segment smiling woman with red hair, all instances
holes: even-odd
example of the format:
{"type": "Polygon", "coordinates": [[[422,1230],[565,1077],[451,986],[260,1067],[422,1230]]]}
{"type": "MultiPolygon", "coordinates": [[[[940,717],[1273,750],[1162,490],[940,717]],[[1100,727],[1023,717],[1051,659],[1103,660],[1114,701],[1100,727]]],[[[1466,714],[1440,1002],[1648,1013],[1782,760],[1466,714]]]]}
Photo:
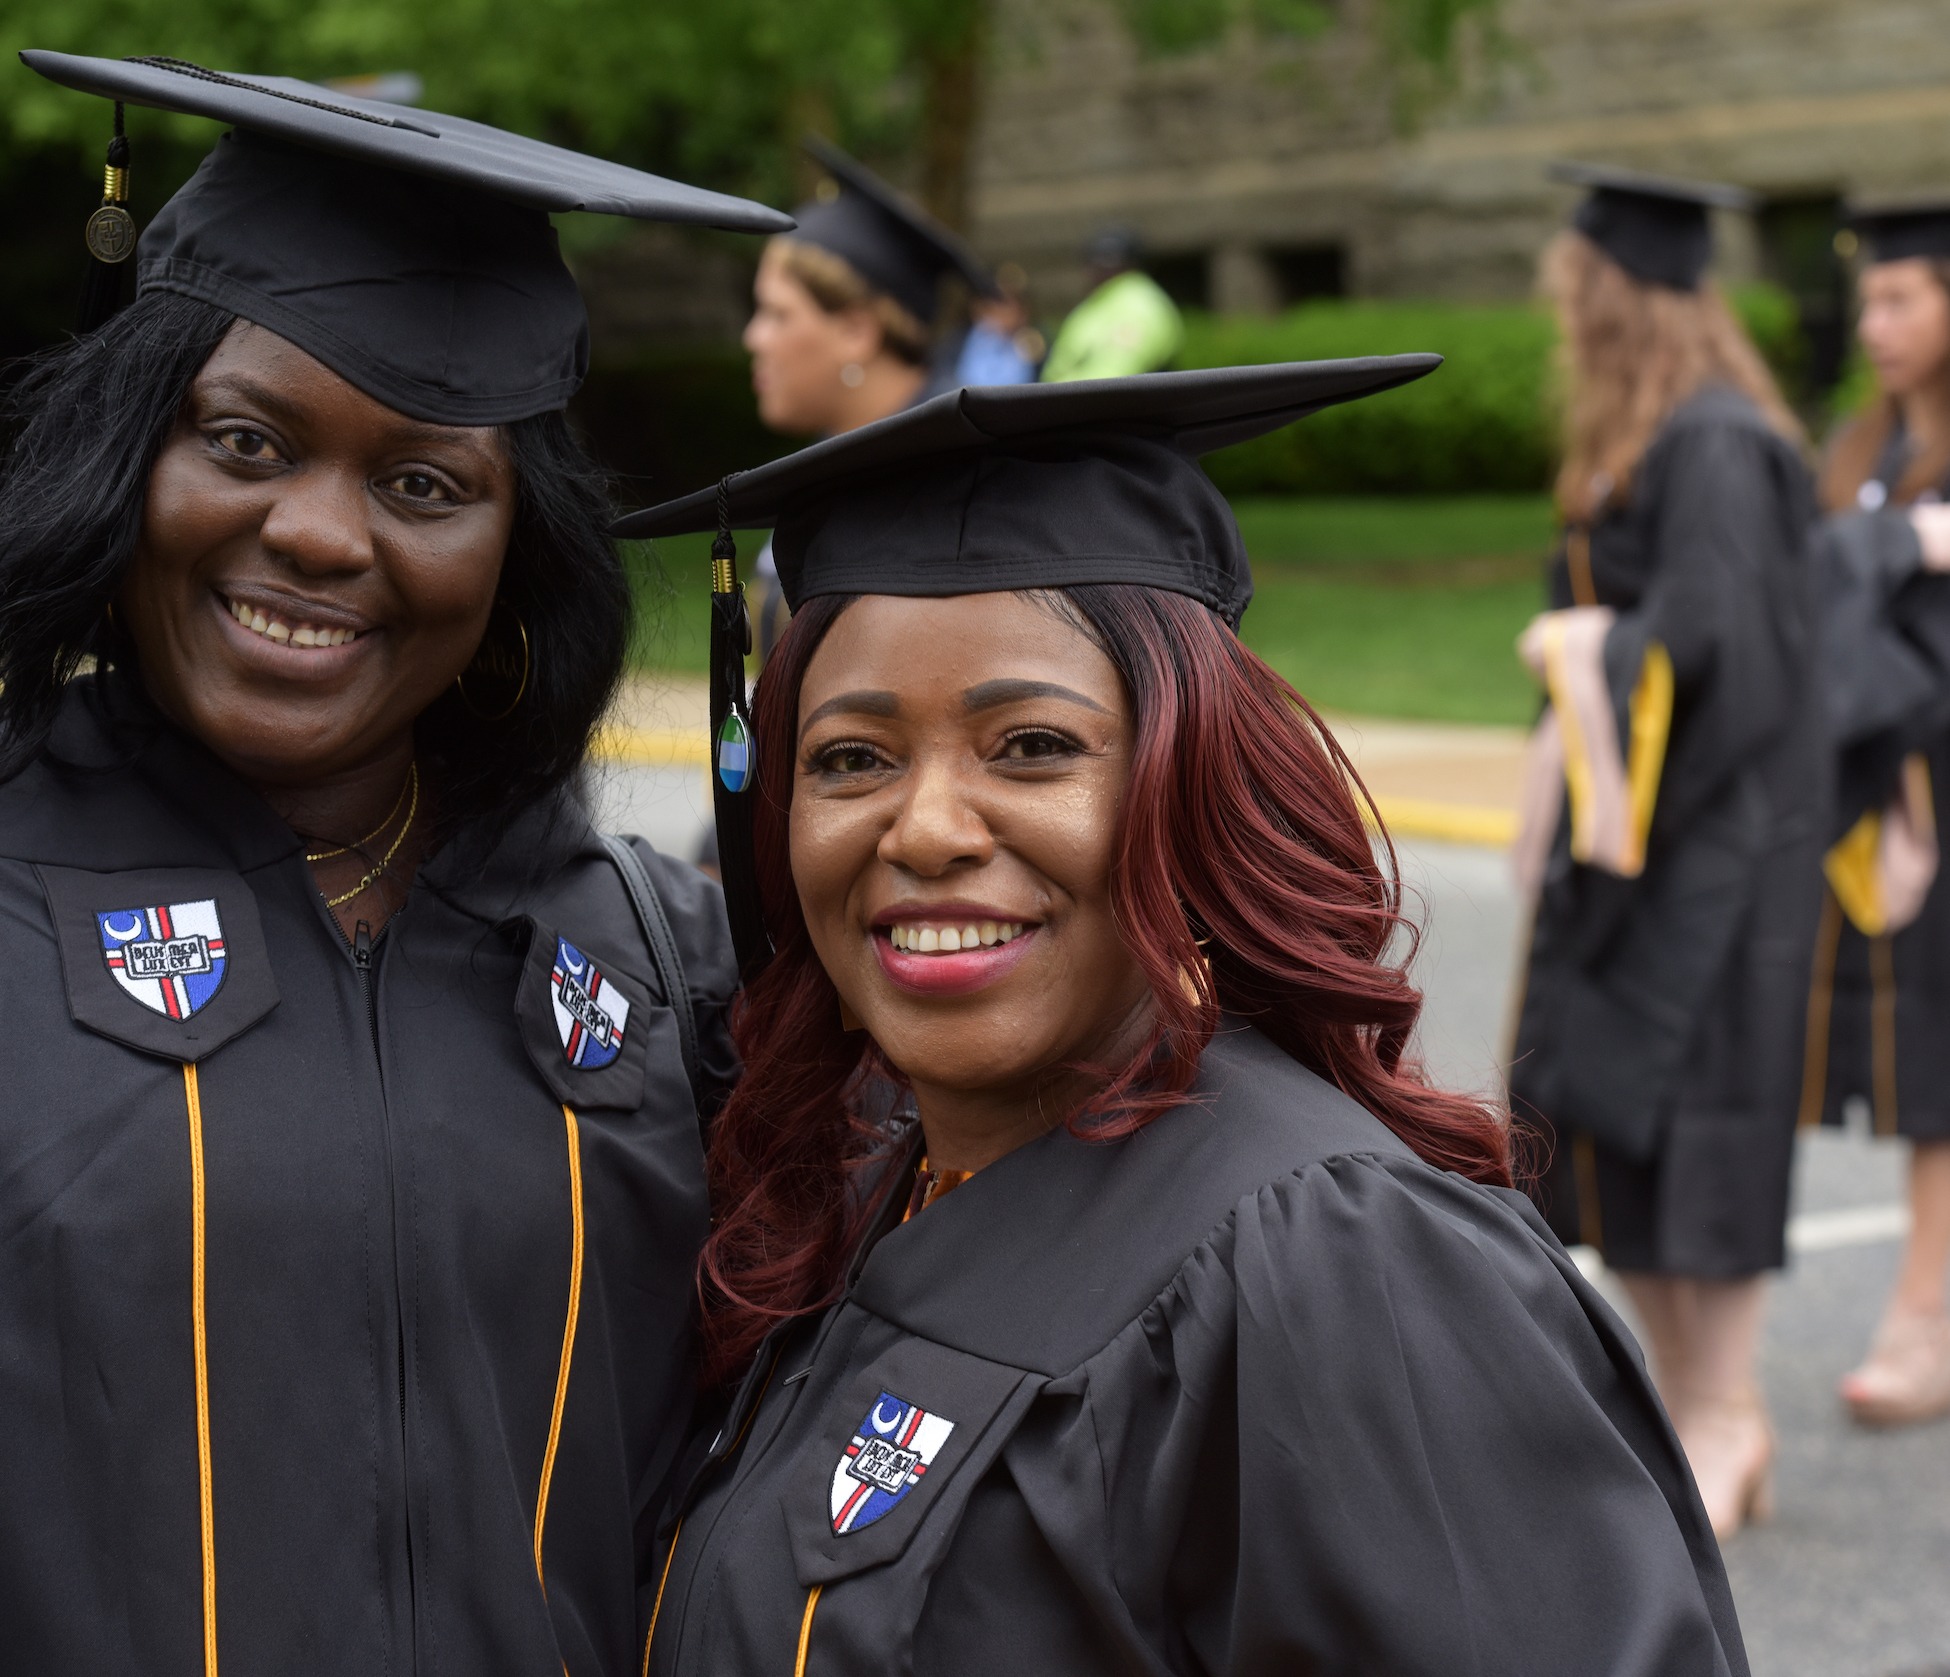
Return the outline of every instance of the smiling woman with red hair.
{"type": "Polygon", "coordinates": [[[655,1673],[1360,1672],[1369,1677],[1476,1670],[1731,1674],[1746,1669],[1710,1530],[1631,1343],[1509,1183],[1506,1130],[1492,1111],[1431,1087],[1409,1050],[1421,1002],[1403,970],[1399,882],[1347,760],[1306,703],[1236,638],[1252,586],[1236,525],[1195,455],[1432,369],[1433,357],[1407,357],[959,393],[625,523],[632,535],[773,519],[781,577],[797,612],[758,694],[755,784],[726,757],[723,852],[749,986],[735,1029],[747,1069],[710,1147],[716,1222],[700,1272],[710,1363],[724,1406],[656,1552],[644,1663],[655,1673]]]}

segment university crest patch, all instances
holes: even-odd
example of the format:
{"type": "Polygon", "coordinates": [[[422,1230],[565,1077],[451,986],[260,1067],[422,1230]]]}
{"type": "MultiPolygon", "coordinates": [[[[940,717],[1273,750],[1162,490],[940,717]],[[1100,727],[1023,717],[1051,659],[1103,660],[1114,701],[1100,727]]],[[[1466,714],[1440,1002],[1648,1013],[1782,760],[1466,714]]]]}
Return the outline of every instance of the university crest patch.
{"type": "Polygon", "coordinates": [[[551,997],[558,1034],[567,1062],[575,1068],[593,1070],[611,1065],[621,1052],[630,1003],[620,988],[608,981],[594,961],[560,936],[551,977],[551,997]]]}
{"type": "Polygon", "coordinates": [[[954,1429],[954,1423],[883,1391],[842,1453],[833,1474],[830,1498],[832,1528],[837,1535],[859,1530],[886,1516],[922,1480],[954,1429]]]}
{"type": "Polygon", "coordinates": [[[227,957],[217,906],[211,899],[96,913],[104,963],[122,991],[152,1011],[178,1021],[193,1016],[216,996],[225,980],[227,957]]]}

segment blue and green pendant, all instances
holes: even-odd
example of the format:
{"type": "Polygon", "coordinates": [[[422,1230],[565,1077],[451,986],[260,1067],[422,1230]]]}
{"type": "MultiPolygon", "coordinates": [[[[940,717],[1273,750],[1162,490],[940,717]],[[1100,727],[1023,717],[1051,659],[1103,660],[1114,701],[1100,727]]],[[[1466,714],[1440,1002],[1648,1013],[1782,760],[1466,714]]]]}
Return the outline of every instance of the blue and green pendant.
{"type": "Polygon", "coordinates": [[[719,781],[729,793],[742,793],[750,783],[755,763],[754,741],[748,721],[735,709],[726,714],[718,733],[716,744],[716,764],[719,781]]]}

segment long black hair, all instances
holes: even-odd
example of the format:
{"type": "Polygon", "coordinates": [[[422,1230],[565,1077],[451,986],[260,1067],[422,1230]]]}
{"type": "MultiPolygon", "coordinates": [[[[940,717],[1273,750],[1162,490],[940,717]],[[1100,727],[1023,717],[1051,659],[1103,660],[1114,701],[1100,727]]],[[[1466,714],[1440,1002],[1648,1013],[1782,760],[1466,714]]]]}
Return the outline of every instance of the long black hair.
{"type": "MultiPolygon", "coordinates": [[[[135,647],[108,611],[140,534],[149,476],[196,375],[232,326],[234,317],[215,305],[169,293],[143,295],[99,329],[25,362],[0,411],[7,454],[0,464],[0,782],[15,776],[43,751],[66,685],[88,660],[107,670],[134,671],[135,647]]],[[[437,797],[442,838],[472,827],[491,835],[571,779],[620,678],[631,637],[631,598],[623,563],[606,531],[611,514],[604,479],[558,411],[510,423],[502,432],[518,482],[515,513],[498,596],[527,632],[528,677],[518,705],[502,720],[485,720],[450,687],[419,719],[416,744],[437,797]]]]}

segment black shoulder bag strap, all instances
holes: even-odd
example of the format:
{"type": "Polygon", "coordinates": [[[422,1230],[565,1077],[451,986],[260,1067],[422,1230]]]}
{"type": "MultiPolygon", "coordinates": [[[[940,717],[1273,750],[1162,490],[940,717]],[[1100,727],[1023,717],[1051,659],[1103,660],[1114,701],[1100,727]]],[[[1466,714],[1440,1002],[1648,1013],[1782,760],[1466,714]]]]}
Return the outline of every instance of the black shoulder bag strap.
{"type": "Polygon", "coordinates": [[[685,1072],[698,1110],[703,1112],[697,1032],[682,958],[663,905],[639,856],[627,841],[614,835],[597,835],[620,874],[656,966],[666,1000],[676,1020],[685,1072]]]}

